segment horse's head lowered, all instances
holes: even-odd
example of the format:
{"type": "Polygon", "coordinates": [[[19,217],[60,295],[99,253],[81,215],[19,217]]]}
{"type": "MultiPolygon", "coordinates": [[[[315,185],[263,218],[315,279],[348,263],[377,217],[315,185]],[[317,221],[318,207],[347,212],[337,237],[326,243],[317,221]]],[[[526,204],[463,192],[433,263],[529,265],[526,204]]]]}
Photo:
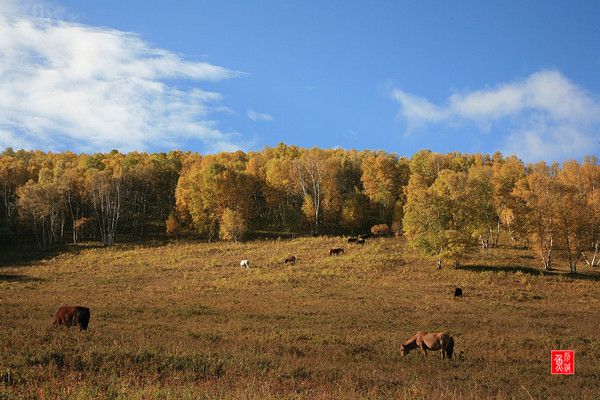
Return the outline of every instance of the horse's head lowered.
{"type": "Polygon", "coordinates": [[[417,338],[420,332],[419,333],[401,344],[401,347],[400,352],[402,356],[404,356],[408,354],[410,350],[414,349],[419,346],[417,346],[417,338]]]}
{"type": "Polygon", "coordinates": [[[408,345],[402,344],[400,353],[402,356],[406,356],[409,352],[411,349],[408,345]]]}

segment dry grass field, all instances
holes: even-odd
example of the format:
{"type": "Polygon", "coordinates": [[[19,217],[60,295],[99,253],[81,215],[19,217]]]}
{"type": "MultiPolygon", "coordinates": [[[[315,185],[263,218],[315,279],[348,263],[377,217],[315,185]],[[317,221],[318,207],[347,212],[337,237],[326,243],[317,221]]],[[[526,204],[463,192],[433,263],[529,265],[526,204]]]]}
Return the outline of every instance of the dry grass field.
{"type": "Polygon", "coordinates": [[[45,259],[0,267],[0,398],[83,399],[93,398],[130,399],[365,399],[598,398],[600,394],[600,273],[581,265],[582,274],[572,278],[563,271],[540,275],[537,261],[529,251],[505,248],[492,249],[470,257],[462,267],[436,270],[432,261],[418,256],[401,238],[371,239],[363,246],[345,244],[343,238],[304,238],[288,240],[221,243],[170,242],[151,245],[117,245],[111,248],[79,247],[45,259]],[[425,356],[416,350],[403,358],[399,352],[400,343],[418,330],[447,331],[455,337],[455,358],[443,362],[438,351],[425,356]],[[84,304],[93,310],[88,332],[51,327],[51,315],[61,304],[84,304]],[[549,351],[553,349],[575,349],[576,371],[574,376],[551,376],[549,351]],[[329,247],[344,246],[348,253],[338,257],[328,256],[329,247]],[[282,262],[289,253],[299,257],[294,267],[282,262]],[[463,299],[453,299],[453,288],[458,285],[464,289],[463,299]],[[239,268],[240,259],[250,259],[250,269],[239,268]]]}

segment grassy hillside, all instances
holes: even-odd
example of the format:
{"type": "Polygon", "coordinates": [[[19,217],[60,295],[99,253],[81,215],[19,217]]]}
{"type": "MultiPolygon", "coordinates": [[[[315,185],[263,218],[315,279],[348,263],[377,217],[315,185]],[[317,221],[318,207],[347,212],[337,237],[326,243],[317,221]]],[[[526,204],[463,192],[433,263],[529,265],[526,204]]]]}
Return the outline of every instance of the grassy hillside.
{"type": "Polygon", "coordinates": [[[419,257],[400,239],[371,239],[363,247],[345,244],[342,238],[303,238],[290,240],[231,243],[173,243],[150,246],[119,245],[109,248],[78,248],[52,258],[0,268],[0,303],[3,312],[0,327],[0,398],[225,398],[229,399],[302,398],[446,398],[450,399],[501,398],[596,398],[600,390],[600,273],[581,266],[583,274],[573,278],[562,272],[539,275],[538,262],[527,250],[498,248],[474,256],[460,268],[435,269],[432,261],[419,257]],[[438,351],[425,357],[417,351],[401,358],[398,345],[418,330],[447,331],[456,338],[455,359],[443,362],[438,351]],[[90,306],[92,315],[88,332],[51,327],[51,314],[62,304],[90,306]],[[573,376],[550,376],[550,349],[575,349],[577,373],[573,376]],[[328,248],[343,245],[348,253],[339,257],[328,257],[328,248]],[[283,259],[291,253],[299,257],[296,266],[283,265],[283,259]],[[464,289],[463,299],[452,298],[456,284],[464,289]],[[250,259],[250,270],[239,269],[240,259],[250,259]]]}

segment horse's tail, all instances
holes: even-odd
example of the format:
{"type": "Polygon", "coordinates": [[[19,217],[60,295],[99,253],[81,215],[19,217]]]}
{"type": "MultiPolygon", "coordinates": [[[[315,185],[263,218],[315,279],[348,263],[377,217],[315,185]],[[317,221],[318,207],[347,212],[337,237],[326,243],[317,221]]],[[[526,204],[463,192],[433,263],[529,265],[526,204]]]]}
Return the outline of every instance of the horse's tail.
{"type": "Polygon", "coordinates": [[[446,348],[446,353],[449,359],[451,359],[453,354],[454,346],[454,340],[452,336],[449,336],[448,338],[448,342],[446,348]]]}

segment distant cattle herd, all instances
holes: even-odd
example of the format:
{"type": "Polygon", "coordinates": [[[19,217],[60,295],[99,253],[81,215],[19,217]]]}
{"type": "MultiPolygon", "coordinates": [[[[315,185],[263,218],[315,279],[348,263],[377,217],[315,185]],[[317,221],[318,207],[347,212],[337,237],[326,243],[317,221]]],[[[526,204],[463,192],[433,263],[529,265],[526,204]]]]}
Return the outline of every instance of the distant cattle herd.
{"type": "MultiPolygon", "coordinates": [[[[454,343],[453,337],[444,332],[436,333],[420,332],[401,344],[401,355],[406,355],[411,349],[420,348],[423,354],[427,355],[427,350],[442,350],[442,359],[447,357],[452,358],[454,343]]],[[[62,325],[67,327],[76,326],[82,331],[87,330],[90,319],[90,309],[82,306],[69,306],[65,305],[58,308],[55,313],[53,323],[55,325],[62,325]]],[[[347,238],[347,243],[364,245],[366,241],[364,236],[347,238]]],[[[345,253],[344,248],[340,247],[336,247],[329,250],[329,256],[338,256],[345,253]]],[[[289,255],[284,259],[284,264],[288,264],[295,265],[297,260],[296,255],[289,255]]],[[[246,269],[250,269],[250,262],[247,258],[240,261],[240,267],[246,269]]],[[[460,287],[456,287],[454,291],[454,297],[463,297],[463,291],[460,287]]]]}

